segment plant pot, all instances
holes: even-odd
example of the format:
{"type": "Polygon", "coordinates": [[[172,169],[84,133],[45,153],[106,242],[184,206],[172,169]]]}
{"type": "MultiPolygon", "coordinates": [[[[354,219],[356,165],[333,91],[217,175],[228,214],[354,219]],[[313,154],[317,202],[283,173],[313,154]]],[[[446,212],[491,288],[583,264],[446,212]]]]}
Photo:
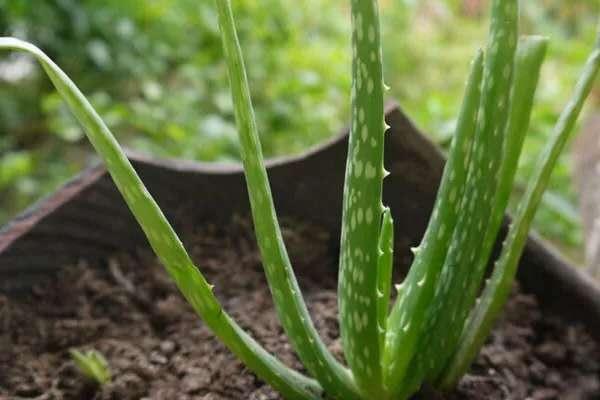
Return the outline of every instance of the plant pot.
{"type": "MultiPolygon", "coordinates": [[[[186,312],[185,320],[194,318],[163,277],[157,278],[162,288],[145,289],[139,278],[162,270],[147,256],[147,242],[102,165],[90,168],[0,229],[0,397],[15,396],[15,365],[28,364],[3,346],[17,346],[27,352],[26,340],[15,338],[39,322],[42,330],[66,325],[79,334],[69,340],[36,341],[40,355],[34,367],[56,368],[53,380],[21,382],[20,396],[39,395],[46,389],[56,391],[69,380],[80,396],[114,396],[118,388],[98,390],[78,382],[66,355],[69,347],[97,347],[105,350],[116,375],[113,385],[138,386],[138,392],[124,392],[123,396],[162,398],[269,398],[274,395],[242,367],[200,327],[188,334],[197,341],[188,345],[171,338],[169,318],[186,312]],[[147,335],[137,338],[140,346],[125,368],[113,342],[119,340],[102,313],[117,307],[110,295],[85,312],[98,326],[82,328],[78,306],[69,303],[67,282],[75,282],[89,292],[97,289],[96,277],[87,274],[107,274],[116,287],[114,299],[128,298],[136,309],[151,314],[147,335]],[[191,348],[198,348],[213,357],[207,360],[221,366],[208,376],[202,372],[207,366],[193,364],[191,348]],[[178,368],[164,392],[149,383],[159,379],[161,368],[178,368]],[[224,382],[223,369],[238,376],[225,379],[227,389],[215,388],[214,381],[224,382]],[[36,317],[26,317],[19,326],[18,314],[28,309],[36,317]],[[136,270],[114,268],[130,259],[136,270]],[[135,371],[136,362],[148,366],[146,372],[135,371]],[[71,310],[65,315],[60,314],[61,306],[71,310]],[[9,377],[1,372],[12,365],[9,377]],[[239,389],[249,385],[251,390],[241,393],[239,389]],[[149,347],[142,343],[155,340],[149,347]]],[[[511,379],[539,380],[508,395],[511,399],[523,395],[538,399],[563,398],[568,391],[573,399],[600,394],[600,289],[594,282],[564,260],[550,247],[532,234],[525,249],[518,274],[520,290],[505,316],[460,389],[448,398],[497,398],[502,390],[511,390],[511,379]],[[501,356],[513,346],[523,351],[505,332],[508,326],[533,354],[521,357],[520,372],[511,370],[501,356]],[[565,382],[548,382],[547,376],[556,371],[557,352],[574,361],[569,373],[573,391],[564,389],[565,382]],[[532,307],[543,315],[525,327],[519,327],[519,314],[532,307]]],[[[158,160],[130,152],[130,159],[148,188],[184,240],[195,256],[201,269],[217,280],[217,295],[221,284],[242,292],[249,284],[245,277],[259,274],[260,263],[250,238],[251,229],[233,228],[246,244],[235,238],[213,243],[195,242],[194,226],[209,227],[201,235],[229,234],[233,215],[247,216],[250,210],[241,166],[158,160]],[[221,269],[219,254],[228,252],[227,246],[242,247],[241,253],[230,254],[236,260],[221,269]]],[[[317,326],[324,331],[335,352],[339,353],[335,320],[335,281],[347,136],[347,132],[301,156],[272,160],[267,164],[277,211],[291,229],[301,224],[300,234],[319,238],[291,239],[290,250],[300,282],[311,287],[307,295],[313,313],[318,313],[317,326]],[[309,254],[327,258],[328,262],[316,262],[309,254]]],[[[386,138],[386,167],[392,174],[384,181],[384,203],[390,205],[396,224],[395,260],[399,271],[405,271],[411,260],[410,247],[418,244],[426,226],[443,168],[443,156],[395,106],[389,106],[386,119],[392,130],[386,138]]],[[[233,314],[272,351],[280,352],[281,332],[273,316],[253,327],[254,320],[244,316],[244,303],[255,298],[265,310],[271,305],[263,286],[261,294],[237,298],[239,292],[220,293],[226,308],[234,307],[233,314]],[[227,300],[229,294],[238,300],[227,300]]],[[[282,358],[291,364],[298,363],[285,345],[282,358]]],[[[52,336],[38,330],[33,335],[52,336]]],[[[233,225],[246,226],[242,221],[233,225]]]]}

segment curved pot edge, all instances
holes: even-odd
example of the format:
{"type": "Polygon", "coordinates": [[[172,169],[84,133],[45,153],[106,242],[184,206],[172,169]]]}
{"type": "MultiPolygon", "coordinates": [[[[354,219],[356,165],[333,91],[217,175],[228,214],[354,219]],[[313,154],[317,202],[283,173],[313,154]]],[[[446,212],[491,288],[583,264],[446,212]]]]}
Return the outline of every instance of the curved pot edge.
{"type": "MultiPolygon", "coordinates": [[[[46,198],[35,204],[0,230],[0,291],[10,292],[27,287],[57,266],[84,256],[100,257],[108,251],[145,245],[145,240],[101,164],[87,169],[46,198]],[[89,211],[99,216],[87,221],[89,211]],[[88,235],[88,231],[100,232],[96,236],[88,235]],[[106,213],[119,218],[105,218],[106,213]],[[55,266],[48,266],[50,259],[55,266]]],[[[392,205],[397,223],[398,254],[404,265],[409,263],[408,247],[418,243],[429,216],[444,163],[442,154],[414,125],[400,110],[396,104],[387,106],[386,117],[393,130],[386,138],[386,165],[392,174],[386,181],[384,191],[385,203],[392,205]]],[[[158,160],[130,151],[131,161],[170,218],[187,198],[189,209],[199,214],[193,220],[203,220],[214,217],[223,218],[234,212],[245,212],[248,208],[242,168],[237,164],[213,164],[174,160],[158,160]],[[201,198],[205,207],[198,207],[196,198],[201,198]]],[[[278,158],[267,162],[277,208],[280,213],[320,221],[335,233],[338,229],[341,210],[341,194],[346,153],[347,133],[346,128],[342,133],[298,156],[278,158]]],[[[556,309],[567,318],[575,318],[585,323],[596,337],[600,339],[600,286],[561,257],[555,249],[532,234],[523,255],[518,277],[524,289],[537,295],[543,304],[556,309]]]]}

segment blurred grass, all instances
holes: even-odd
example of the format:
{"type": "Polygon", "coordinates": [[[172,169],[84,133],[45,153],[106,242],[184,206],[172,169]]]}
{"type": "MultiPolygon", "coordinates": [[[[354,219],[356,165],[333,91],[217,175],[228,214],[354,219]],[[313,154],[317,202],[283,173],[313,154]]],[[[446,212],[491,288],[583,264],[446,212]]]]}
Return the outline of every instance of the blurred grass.
{"type": "MultiPolygon", "coordinates": [[[[0,34],[17,36],[35,42],[52,56],[81,87],[124,145],[162,157],[177,157],[201,160],[236,160],[238,156],[235,127],[212,1],[178,0],[156,0],[142,4],[134,0],[48,0],[40,3],[27,0],[0,0],[0,34]]],[[[348,9],[344,3],[325,0],[235,0],[234,4],[265,153],[269,156],[296,153],[338,132],[346,123],[349,107],[350,66],[348,9]]],[[[391,86],[390,99],[396,99],[420,127],[444,147],[449,141],[470,60],[476,49],[484,44],[487,27],[487,0],[380,0],[382,10],[386,83],[391,86]]],[[[0,224],[89,163],[91,156],[80,129],[42,75],[26,58],[0,56],[0,224]]],[[[568,97],[594,39],[600,8],[598,0],[523,0],[522,31],[550,36],[552,40],[518,177],[515,202],[526,181],[537,154],[568,97]]],[[[565,154],[553,177],[550,190],[536,219],[536,228],[575,259],[581,258],[581,232],[571,178],[569,155],[565,154]]],[[[597,90],[587,110],[598,109],[600,98],[597,90]]]]}

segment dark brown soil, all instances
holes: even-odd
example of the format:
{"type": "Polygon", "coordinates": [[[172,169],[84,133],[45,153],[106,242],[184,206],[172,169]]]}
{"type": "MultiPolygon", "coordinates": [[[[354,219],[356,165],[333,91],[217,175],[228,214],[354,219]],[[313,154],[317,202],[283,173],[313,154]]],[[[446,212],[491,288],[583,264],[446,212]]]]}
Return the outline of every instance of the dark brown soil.
{"type": "MultiPolygon", "coordinates": [[[[118,254],[96,269],[84,262],[64,269],[56,279],[37,287],[24,299],[11,299],[0,296],[0,399],[191,399],[216,400],[225,399],[264,400],[281,398],[239,363],[207,330],[183,300],[153,257],[146,252],[139,254],[118,254]],[[113,375],[111,383],[99,389],[78,374],[68,356],[69,348],[97,349],[108,359],[113,375]]],[[[580,326],[569,324],[552,315],[542,314],[535,298],[515,291],[505,316],[482,351],[470,374],[464,378],[455,392],[446,396],[427,394],[420,398],[477,400],[514,399],[548,400],[555,399],[600,399],[600,348],[580,326]]],[[[216,288],[216,292],[227,310],[264,345],[291,366],[301,369],[277,321],[249,224],[237,218],[226,227],[208,227],[187,236],[195,238],[187,245],[203,271],[216,288]]],[[[300,282],[319,330],[336,355],[342,354],[338,336],[335,270],[335,258],[330,250],[331,238],[314,227],[301,226],[284,233],[296,270],[302,271],[300,282]]]]}

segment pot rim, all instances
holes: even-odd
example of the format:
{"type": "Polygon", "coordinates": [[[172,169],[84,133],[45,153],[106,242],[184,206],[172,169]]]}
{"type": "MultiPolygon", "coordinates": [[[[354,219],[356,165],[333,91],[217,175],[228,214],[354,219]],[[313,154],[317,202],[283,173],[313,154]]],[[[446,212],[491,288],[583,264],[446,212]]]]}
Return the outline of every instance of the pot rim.
{"type": "MultiPolygon", "coordinates": [[[[76,261],[82,257],[101,258],[119,249],[131,249],[148,244],[111,181],[103,165],[97,164],[86,169],[45,198],[37,202],[0,229],[0,293],[16,293],[29,287],[60,266],[76,261]]],[[[419,242],[429,217],[443,168],[444,158],[439,149],[418,130],[395,103],[386,106],[386,119],[392,133],[386,136],[386,167],[391,173],[384,183],[384,201],[391,206],[396,221],[397,253],[405,266],[410,259],[409,247],[419,242]]],[[[127,151],[128,157],[175,227],[183,223],[176,218],[182,207],[192,216],[191,221],[222,220],[236,213],[244,213],[249,209],[242,167],[236,163],[211,163],[172,159],[158,159],[133,151],[127,151]]],[[[341,133],[298,155],[280,157],[266,161],[276,206],[280,215],[290,215],[317,221],[337,235],[341,218],[341,201],[348,132],[347,127],[341,133]]],[[[600,341],[600,285],[589,276],[573,266],[552,246],[535,234],[531,233],[519,267],[518,278],[525,291],[535,294],[543,305],[555,309],[566,318],[582,321],[596,338],[600,341]]]]}

